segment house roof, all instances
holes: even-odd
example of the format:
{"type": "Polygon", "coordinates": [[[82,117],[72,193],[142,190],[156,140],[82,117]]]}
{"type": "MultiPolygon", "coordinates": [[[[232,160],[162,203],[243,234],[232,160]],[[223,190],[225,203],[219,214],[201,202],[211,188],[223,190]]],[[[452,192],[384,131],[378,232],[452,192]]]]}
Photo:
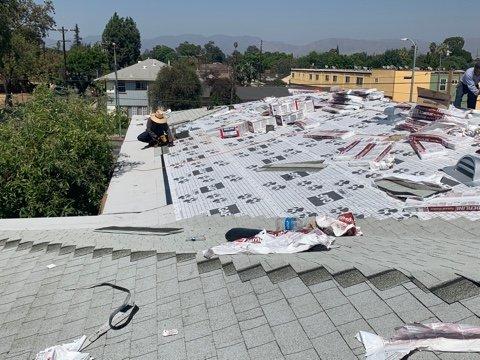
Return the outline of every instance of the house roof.
{"type": "MultiPolygon", "coordinates": [[[[315,141],[304,137],[305,131],[286,126],[266,134],[248,134],[241,138],[223,139],[218,138],[218,126],[241,119],[256,120],[269,104],[266,100],[234,106],[234,110],[223,107],[207,114],[199,110],[181,114],[184,129],[188,129],[191,137],[177,141],[163,162],[155,159],[156,149],[141,150],[134,136],[145,127],[142,118],[134,118],[130,125],[112,186],[120,186],[110,200],[117,198],[106,214],[89,218],[0,220],[0,359],[31,359],[37,351],[90,334],[107,321],[111,311],[120,305],[123,295],[110,290],[84,288],[102,282],[112,282],[130,289],[140,310],[129,325],[120,331],[111,330],[87,349],[94,358],[103,359],[364,359],[364,347],[354,338],[357,331],[371,331],[388,338],[395,328],[406,323],[438,321],[480,325],[480,268],[476,256],[480,247],[478,214],[406,214],[399,202],[370,187],[373,171],[363,171],[334,161],[335,151],[346,144],[342,139],[315,141]],[[276,216],[298,216],[315,211],[335,216],[347,207],[354,211],[364,236],[336,238],[335,247],[328,251],[292,254],[222,256],[207,260],[200,254],[203,249],[225,242],[224,233],[232,227],[275,228],[276,216]],[[289,161],[303,161],[325,158],[329,166],[318,172],[263,172],[254,170],[279,155],[289,161]],[[174,205],[165,205],[165,173],[157,168],[165,168],[174,205]],[[163,330],[178,329],[178,335],[164,337],[163,330]],[[158,233],[166,228],[183,230],[170,234],[158,233]],[[308,198],[324,199],[315,205],[308,198]],[[185,241],[203,236],[205,241],[185,241]]],[[[368,101],[363,108],[344,114],[332,114],[318,108],[311,116],[322,124],[320,129],[341,128],[355,129],[357,136],[373,137],[393,130],[393,125],[380,116],[393,103],[382,101],[368,101]]],[[[440,160],[420,161],[409,149],[407,144],[399,143],[395,154],[397,161],[392,171],[434,173],[441,163],[452,163],[467,148],[461,147],[440,160]]],[[[457,359],[459,355],[420,352],[410,359],[457,359]]],[[[310,93],[317,105],[330,100],[330,94],[310,93]]],[[[298,95],[289,99],[303,99],[306,95],[298,95]]],[[[457,183],[456,190],[466,189],[457,183]]]]}
{"type": "MultiPolygon", "coordinates": [[[[130,66],[124,68],[117,71],[118,80],[125,81],[131,80],[132,81],[154,81],[156,78],[158,73],[162,67],[166,66],[166,64],[162,62],[155,59],[147,59],[139,62],[130,66]]],[[[115,73],[113,72],[96,79],[96,81],[105,80],[115,80],[115,73]]]]}
{"type": "Polygon", "coordinates": [[[236,92],[237,96],[243,101],[250,101],[259,100],[263,99],[267,97],[283,97],[289,95],[288,88],[281,86],[261,86],[257,87],[249,86],[236,86],[236,92]]]}
{"type": "Polygon", "coordinates": [[[333,69],[329,68],[319,69],[299,68],[294,68],[290,70],[292,71],[307,72],[320,72],[325,73],[323,72],[336,73],[353,73],[366,74],[370,74],[373,72],[370,70],[366,70],[346,69],[333,69]]]}

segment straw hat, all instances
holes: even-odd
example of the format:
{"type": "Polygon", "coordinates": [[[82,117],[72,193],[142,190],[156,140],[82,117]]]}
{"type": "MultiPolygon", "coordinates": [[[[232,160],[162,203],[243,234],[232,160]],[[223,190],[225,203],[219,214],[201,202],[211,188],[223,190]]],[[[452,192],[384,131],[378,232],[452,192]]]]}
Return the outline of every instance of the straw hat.
{"type": "Polygon", "coordinates": [[[167,123],[167,119],[164,114],[162,110],[158,109],[155,113],[150,114],[150,117],[153,122],[160,124],[165,124],[167,123]]]}

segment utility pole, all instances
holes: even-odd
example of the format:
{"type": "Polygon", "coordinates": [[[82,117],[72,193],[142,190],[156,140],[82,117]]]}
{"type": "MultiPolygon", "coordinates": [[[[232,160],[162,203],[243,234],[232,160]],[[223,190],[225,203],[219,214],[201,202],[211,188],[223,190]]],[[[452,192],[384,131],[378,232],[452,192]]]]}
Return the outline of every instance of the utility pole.
{"type": "Polygon", "coordinates": [[[235,90],[236,82],[236,75],[235,71],[236,65],[236,60],[238,44],[236,41],[234,44],[234,50],[232,58],[232,72],[231,87],[230,102],[231,106],[233,103],[235,90]]]}
{"type": "Polygon", "coordinates": [[[261,38],[260,47],[260,78],[260,82],[262,81],[263,73],[263,41],[261,38]]]}
{"type": "Polygon", "coordinates": [[[62,49],[63,47],[63,51],[64,71],[64,83],[66,87],[67,85],[67,68],[66,49],[66,42],[68,41],[70,41],[65,39],[65,32],[70,31],[76,31],[73,29],[67,29],[63,26],[60,28],[54,29],[52,30],[58,31],[62,33],[62,40],[61,40],[63,44],[62,49]]]}
{"type": "MultiPolygon", "coordinates": [[[[114,60],[115,84],[115,105],[116,113],[118,116],[119,110],[119,102],[118,83],[117,65],[116,50],[116,43],[112,43],[113,48],[114,60]]],[[[121,120],[119,117],[119,137],[121,134],[121,120]]]]}

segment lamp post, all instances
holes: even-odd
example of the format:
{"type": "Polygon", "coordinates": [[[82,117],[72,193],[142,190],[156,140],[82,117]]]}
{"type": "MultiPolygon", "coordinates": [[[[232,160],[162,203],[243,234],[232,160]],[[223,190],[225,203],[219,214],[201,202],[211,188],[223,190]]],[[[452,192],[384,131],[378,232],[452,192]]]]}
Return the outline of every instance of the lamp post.
{"type": "Polygon", "coordinates": [[[416,65],[417,49],[417,45],[412,39],[408,38],[403,38],[400,40],[405,41],[409,41],[411,42],[414,49],[413,61],[412,72],[411,80],[410,95],[410,102],[413,102],[413,90],[414,86],[415,70],[416,65]]]}
{"type": "Polygon", "coordinates": [[[238,44],[236,41],[234,44],[234,50],[232,58],[232,68],[231,75],[232,73],[231,86],[230,101],[230,105],[233,105],[234,99],[235,90],[236,82],[236,60],[238,44]]]}
{"type": "MultiPolygon", "coordinates": [[[[115,108],[116,114],[118,117],[119,109],[119,102],[118,83],[117,65],[116,48],[116,44],[114,41],[112,44],[113,48],[114,59],[114,63],[115,83],[115,108]]],[[[121,134],[121,119],[119,119],[119,137],[121,134]]]]}

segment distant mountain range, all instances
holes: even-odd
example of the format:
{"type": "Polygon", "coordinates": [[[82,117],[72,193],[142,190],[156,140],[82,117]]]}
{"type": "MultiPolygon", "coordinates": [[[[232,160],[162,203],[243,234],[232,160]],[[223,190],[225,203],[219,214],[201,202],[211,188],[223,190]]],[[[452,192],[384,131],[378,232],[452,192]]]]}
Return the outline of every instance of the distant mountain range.
{"type": "MultiPolygon", "coordinates": [[[[303,45],[296,45],[278,41],[263,41],[263,47],[264,51],[292,53],[296,56],[305,55],[312,51],[327,51],[338,46],[341,53],[346,54],[350,54],[358,52],[366,52],[369,54],[382,53],[386,50],[390,49],[401,48],[410,46],[409,44],[397,39],[387,39],[369,40],[342,38],[329,38],[320,40],[303,45]]],[[[207,36],[191,34],[162,36],[149,39],[142,39],[142,50],[150,49],[156,45],[165,45],[173,48],[177,47],[180,43],[187,41],[199,45],[203,45],[210,41],[212,41],[226,53],[229,54],[233,52],[234,48],[233,43],[238,42],[238,50],[243,52],[248,46],[253,45],[260,46],[261,37],[251,36],[240,36],[218,35],[207,36]]],[[[465,47],[475,58],[480,48],[480,38],[467,38],[465,47]]],[[[421,53],[427,53],[429,41],[418,40],[418,45],[421,53]]],[[[100,40],[101,36],[89,36],[84,38],[84,42],[89,43],[94,43],[100,40]]]]}

